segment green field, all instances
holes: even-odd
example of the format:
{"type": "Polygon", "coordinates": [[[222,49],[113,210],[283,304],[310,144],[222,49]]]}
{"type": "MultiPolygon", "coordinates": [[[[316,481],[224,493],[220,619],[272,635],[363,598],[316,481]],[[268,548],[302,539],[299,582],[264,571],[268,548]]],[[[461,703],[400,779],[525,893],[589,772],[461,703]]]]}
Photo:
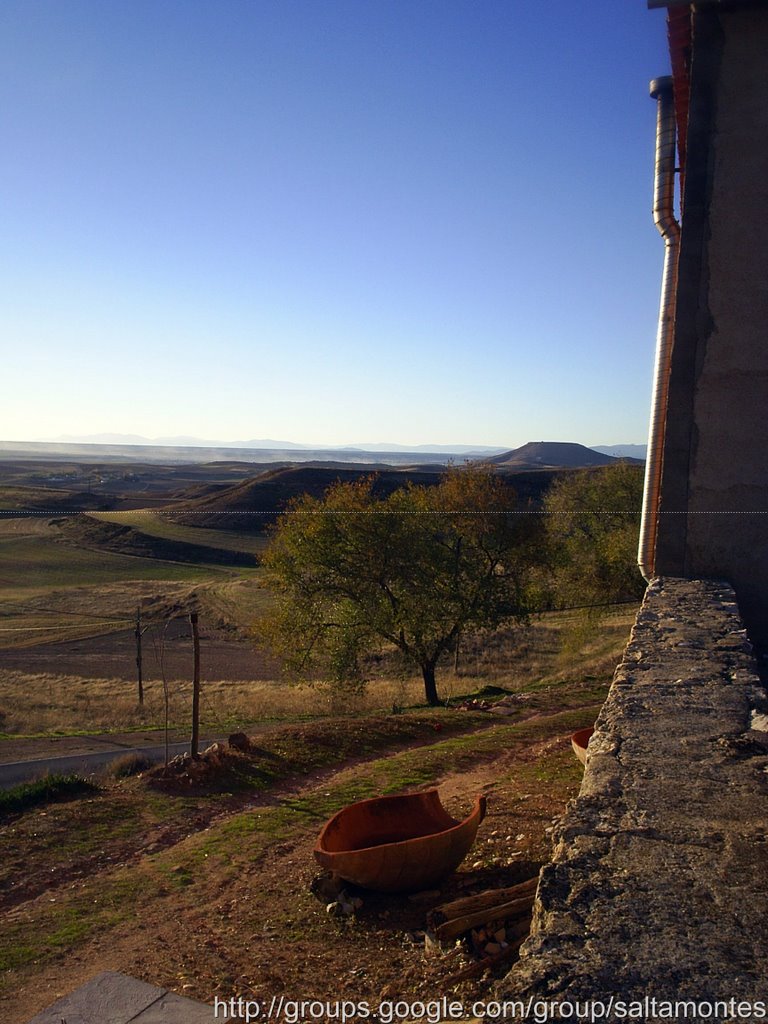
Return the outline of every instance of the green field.
{"type": "Polygon", "coordinates": [[[98,635],[129,626],[138,604],[145,598],[179,600],[193,590],[204,590],[220,611],[241,608],[244,616],[250,617],[263,599],[261,594],[238,593],[244,583],[257,580],[259,570],[233,568],[206,564],[198,565],[78,546],[63,534],[56,520],[33,517],[0,519],[0,648],[98,635]]]}
{"type": "Polygon", "coordinates": [[[57,541],[55,537],[0,537],[0,595],[4,596],[7,590],[36,590],[67,586],[88,586],[134,580],[167,580],[194,582],[209,578],[211,573],[221,570],[72,547],[57,541]]]}
{"type": "Polygon", "coordinates": [[[138,532],[163,539],[217,548],[228,551],[242,551],[254,554],[261,554],[269,541],[264,536],[252,533],[218,530],[208,530],[203,527],[190,526],[175,521],[172,512],[160,514],[152,510],[134,510],[122,512],[91,513],[91,518],[105,522],[116,523],[133,527],[138,532]]]}

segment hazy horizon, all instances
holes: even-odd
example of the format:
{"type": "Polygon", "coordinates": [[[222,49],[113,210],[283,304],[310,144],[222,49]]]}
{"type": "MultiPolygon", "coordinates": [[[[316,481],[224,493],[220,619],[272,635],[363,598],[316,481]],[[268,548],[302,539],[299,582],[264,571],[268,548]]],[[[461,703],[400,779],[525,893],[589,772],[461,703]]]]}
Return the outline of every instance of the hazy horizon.
{"type": "MultiPolygon", "coordinates": [[[[243,448],[249,449],[313,451],[410,452],[448,452],[463,453],[478,452],[499,453],[517,449],[529,443],[547,443],[556,444],[569,443],[580,444],[580,442],[546,441],[529,441],[519,445],[493,445],[458,442],[454,444],[425,444],[405,445],[392,442],[363,442],[340,444],[314,444],[273,439],[254,439],[230,441],[179,436],[149,438],[139,435],[105,434],[91,435],[61,435],[57,437],[13,439],[1,438],[0,443],[40,445],[65,445],[126,446],[243,448]]],[[[646,448],[645,443],[616,442],[607,444],[583,445],[594,450],[613,448],[646,448]]]]}

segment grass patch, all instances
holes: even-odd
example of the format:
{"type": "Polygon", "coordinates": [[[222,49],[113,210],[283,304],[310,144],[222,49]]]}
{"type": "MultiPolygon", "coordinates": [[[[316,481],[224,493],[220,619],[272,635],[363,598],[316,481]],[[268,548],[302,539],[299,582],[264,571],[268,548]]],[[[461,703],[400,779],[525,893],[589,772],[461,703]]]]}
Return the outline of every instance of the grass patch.
{"type": "Polygon", "coordinates": [[[0,816],[29,809],[47,803],[98,793],[100,789],[89,781],[75,774],[66,775],[52,774],[28,783],[24,783],[4,791],[0,791],[0,816]]]}
{"type": "Polygon", "coordinates": [[[4,537],[0,543],[0,576],[15,579],[17,589],[91,585],[113,583],[118,580],[172,580],[195,581],[209,579],[213,573],[221,571],[133,556],[80,548],[62,544],[53,532],[50,538],[36,536],[4,537]],[[23,580],[23,587],[19,588],[19,580],[23,580]]]}
{"type": "MultiPolygon", "coordinates": [[[[515,745],[523,745],[572,732],[594,720],[599,706],[564,712],[512,725],[492,725],[484,732],[454,736],[417,749],[410,749],[355,766],[353,776],[304,798],[293,798],[281,801],[277,807],[260,807],[250,811],[234,815],[208,833],[189,849],[194,862],[212,856],[227,864],[235,864],[245,854],[249,860],[265,852],[271,842],[286,839],[292,827],[312,819],[319,829],[324,821],[346,804],[376,796],[397,793],[406,789],[437,783],[442,776],[468,768],[515,745]],[[231,840],[248,838],[247,845],[242,849],[231,840]]],[[[548,758],[542,771],[553,773],[550,782],[560,784],[577,784],[583,771],[569,748],[553,765],[548,758]]],[[[535,766],[525,766],[519,777],[523,780],[529,769],[537,770],[535,766]]],[[[547,782],[546,777],[535,775],[536,781],[547,782]]]]}
{"type": "Polygon", "coordinates": [[[538,785],[545,791],[568,786],[579,786],[583,777],[584,771],[583,765],[577,760],[569,743],[563,750],[551,751],[536,761],[516,766],[516,776],[522,783],[538,785]]]}
{"type": "MultiPolygon", "coordinates": [[[[101,734],[164,728],[164,703],[162,682],[158,678],[145,679],[143,709],[137,705],[135,682],[117,678],[102,678],[44,672],[36,673],[0,668],[0,686],[3,702],[0,711],[0,738],[101,734]]],[[[252,723],[309,722],[328,717],[345,718],[390,713],[393,703],[417,705],[423,697],[423,685],[417,680],[408,681],[376,680],[363,695],[343,694],[326,686],[306,684],[291,685],[276,681],[203,679],[201,695],[201,728],[209,735],[226,735],[252,723]]],[[[189,729],[192,689],[191,679],[169,679],[169,728],[186,739],[189,729]]]]}
{"type": "Polygon", "coordinates": [[[226,548],[216,545],[215,536],[198,535],[193,541],[171,536],[162,536],[144,531],[140,527],[123,522],[118,514],[116,518],[108,520],[87,516],[71,517],[60,525],[61,532],[69,541],[81,547],[120,554],[192,564],[200,567],[223,566],[243,568],[247,567],[254,568],[257,564],[257,558],[253,553],[230,547],[226,548]]]}
{"type": "Polygon", "coordinates": [[[169,800],[151,792],[132,780],[105,787],[96,798],[88,797],[72,802],[46,804],[0,821],[0,842],[4,855],[0,860],[0,897],[9,896],[13,902],[18,894],[34,897],[47,889],[50,881],[55,885],[62,875],[80,878],[89,876],[104,859],[129,857],[144,844],[143,837],[159,828],[182,826],[206,804],[201,798],[191,801],[184,799],[169,800]]]}
{"type": "MultiPolygon", "coordinates": [[[[0,972],[23,969],[49,962],[61,953],[79,945],[99,931],[111,928],[132,917],[136,907],[143,897],[148,897],[155,888],[141,871],[130,873],[124,870],[107,879],[102,878],[76,894],[62,896],[61,900],[41,905],[31,929],[28,922],[14,922],[6,925],[0,938],[0,972]]],[[[0,988],[12,983],[11,979],[3,979],[0,988]]]]}
{"type": "Polygon", "coordinates": [[[280,781],[341,765],[347,760],[380,754],[389,749],[415,743],[433,745],[439,735],[493,727],[495,720],[483,714],[451,714],[436,709],[419,713],[375,718],[332,720],[284,727],[255,737],[249,752],[226,750],[204,755],[199,761],[170,764],[156,769],[149,777],[149,785],[170,793],[233,792],[247,790],[262,791],[280,781]]]}
{"type": "Polygon", "coordinates": [[[254,554],[262,554],[267,545],[267,538],[262,535],[244,532],[207,529],[203,526],[194,526],[180,523],[177,518],[150,510],[132,510],[116,512],[94,513],[89,518],[110,523],[130,526],[142,533],[170,541],[175,541],[207,546],[235,552],[242,551],[254,554]]]}

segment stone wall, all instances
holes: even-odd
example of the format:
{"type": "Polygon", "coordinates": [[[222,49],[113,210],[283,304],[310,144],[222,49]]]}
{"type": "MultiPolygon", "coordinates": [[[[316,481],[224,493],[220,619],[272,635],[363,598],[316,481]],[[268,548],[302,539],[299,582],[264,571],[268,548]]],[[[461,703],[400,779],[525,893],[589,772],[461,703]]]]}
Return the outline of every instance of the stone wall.
{"type": "Polygon", "coordinates": [[[570,1000],[667,998],[768,1000],[768,706],[732,590],[722,582],[658,578],[651,583],[591,741],[582,789],[556,830],[553,862],[542,870],[531,936],[521,951],[521,958],[497,990],[497,998],[570,1000]]]}

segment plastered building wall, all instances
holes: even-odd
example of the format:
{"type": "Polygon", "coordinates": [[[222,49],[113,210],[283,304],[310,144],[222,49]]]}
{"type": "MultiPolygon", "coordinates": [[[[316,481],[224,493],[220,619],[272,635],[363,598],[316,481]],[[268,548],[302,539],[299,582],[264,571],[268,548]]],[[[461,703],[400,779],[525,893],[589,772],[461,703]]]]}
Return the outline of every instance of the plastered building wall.
{"type": "Polygon", "coordinates": [[[751,638],[768,649],[768,513],[768,479],[768,4],[724,9],[705,8],[695,15],[691,75],[691,99],[675,334],[662,482],[661,512],[656,555],[657,574],[725,578],[734,586],[751,638]]]}

